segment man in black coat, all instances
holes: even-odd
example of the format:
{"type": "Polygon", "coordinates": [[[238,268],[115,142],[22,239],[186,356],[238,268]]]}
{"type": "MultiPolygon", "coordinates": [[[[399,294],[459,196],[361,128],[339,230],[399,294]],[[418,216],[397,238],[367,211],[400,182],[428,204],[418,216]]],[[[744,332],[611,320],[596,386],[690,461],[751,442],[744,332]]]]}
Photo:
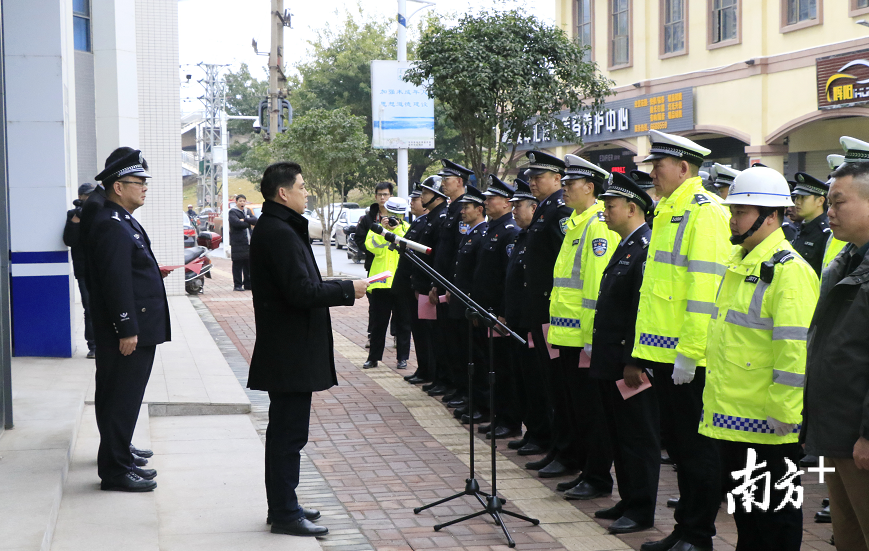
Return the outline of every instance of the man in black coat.
{"type": "Polygon", "coordinates": [[[328,533],[328,529],[311,523],[321,514],[299,506],[295,490],[299,483],[300,451],[307,444],[312,392],[325,390],[337,384],[329,306],[354,305],[354,300],[363,296],[368,285],[365,281],[323,281],[310,246],[307,220],[302,216],[308,195],[299,164],[280,161],[268,167],[263,175],[261,190],[265,200],[261,216],[253,232],[250,249],[252,286],[257,338],[250,365],[248,388],[269,392],[270,403],[265,455],[265,481],[269,508],[267,521],[272,524],[271,532],[303,536],[319,536],[328,533]]]}
{"type": "Polygon", "coordinates": [[[149,238],[132,213],[144,204],[147,188],[147,166],[140,151],[120,147],[108,157],[104,171],[96,177],[105,188],[105,200],[101,208],[95,210],[87,239],[87,283],[90,293],[96,351],[95,412],[101,439],[97,460],[101,489],[135,492],[153,490],[156,471],[135,466],[131,448],[131,441],[155,355],[156,346],[171,339],[168,305],[162,279],[169,273],[160,269],[152,252],[149,238]]]}
{"type": "Polygon", "coordinates": [[[257,221],[257,217],[253,216],[249,208],[245,208],[247,197],[239,193],[236,197],[236,206],[229,210],[228,217],[230,228],[230,242],[234,291],[241,291],[250,290],[250,260],[249,256],[250,242],[250,235],[253,227],[257,221]]]}
{"type": "Polygon", "coordinates": [[[74,203],[75,208],[68,211],[66,223],[64,228],[63,237],[64,244],[70,247],[73,266],[73,271],[79,287],[84,314],[85,336],[88,348],[87,358],[95,359],[95,344],[89,302],[89,295],[86,283],[86,256],[84,244],[81,234],[81,228],[82,206],[96,187],[92,184],[86,183],[78,187],[78,198],[74,203]]]}
{"type": "Polygon", "coordinates": [[[629,389],[639,388],[645,374],[632,360],[635,326],[644,268],[651,231],[644,220],[654,201],[635,181],[619,173],[613,173],[611,186],[600,196],[605,202],[604,218],[609,229],[619,234],[621,241],[603,272],[594,321],[593,343],[589,376],[597,381],[605,413],[604,418],[610,437],[617,478],[620,501],[613,507],[596,512],[596,517],[615,520],[608,530],[613,534],[630,533],[649,528],[653,525],[660,467],[660,444],[658,403],[652,387],[624,400],[615,381],[623,380],[629,389]]]}

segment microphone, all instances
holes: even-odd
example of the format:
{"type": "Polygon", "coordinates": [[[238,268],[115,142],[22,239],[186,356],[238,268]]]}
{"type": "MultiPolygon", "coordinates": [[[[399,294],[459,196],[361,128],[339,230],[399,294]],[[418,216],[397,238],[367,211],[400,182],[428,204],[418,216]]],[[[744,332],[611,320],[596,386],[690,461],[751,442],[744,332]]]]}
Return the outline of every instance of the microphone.
{"type": "Polygon", "coordinates": [[[380,225],[375,223],[371,226],[371,230],[376,233],[383,236],[387,241],[407,248],[419,253],[429,255],[431,254],[431,248],[413,241],[407,240],[387,230],[380,225]]]}

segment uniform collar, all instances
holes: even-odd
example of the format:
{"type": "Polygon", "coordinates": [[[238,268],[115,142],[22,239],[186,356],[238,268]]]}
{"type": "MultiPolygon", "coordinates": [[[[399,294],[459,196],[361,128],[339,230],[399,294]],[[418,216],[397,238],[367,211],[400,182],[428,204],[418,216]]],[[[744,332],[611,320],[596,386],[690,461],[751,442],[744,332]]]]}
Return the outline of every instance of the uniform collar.
{"type": "Polygon", "coordinates": [[[513,220],[512,213],[513,212],[509,212],[494,220],[490,220],[489,225],[490,228],[498,227],[509,223],[513,220]]]}
{"type": "Polygon", "coordinates": [[[485,219],[483,219],[472,227],[469,227],[467,231],[467,234],[470,234],[474,229],[478,227],[485,222],[485,219]]]}
{"type": "Polygon", "coordinates": [[[664,208],[672,208],[675,206],[690,202],[690,198],[699,193],[705,193],[706,189],[702,187],[702,179],[699,176],[688,179],[679,186],[669,197],[661,199],[658,203],[656,210],[664,208]]]}
{"type": "Polygon", "coordinates": [[[810,220],[812,221],[806,222],[801,222],[801,229],[804,230],[809,228],[813,226],[817,226],[819,227],[826,222],[828,222],[828,218],[826,212],[825,212],[810,220]]]}
{"type": "Polygon", "coordinates": [[[778,228],[768,236],[750,252],[743,257],[744,249],[738,245],[734,245],[728,264],[728,269],[744,275],[750,274],[759,263],[769,260],[777,249],[781,248],[782,243],[787,241],[781,228],[778,228]]]}
{"type": "Polygon", "coordinates": [[[584,224],[590,220],[593,216],[597,216],[597,214],[603,210],[603,205],[601,201],[597,201],[581,213],[573,212],[568,222],[568,227],[571,229],[584,224]]]}
{"type": "Polygon", "coordinates": [[[627,242],[639,231],[643,230],[643,228],[647,226],[645,222],[643,222],[632,231],[627,237],[622,240],[619,244],[620,247],[624,245],[627,242]]]}

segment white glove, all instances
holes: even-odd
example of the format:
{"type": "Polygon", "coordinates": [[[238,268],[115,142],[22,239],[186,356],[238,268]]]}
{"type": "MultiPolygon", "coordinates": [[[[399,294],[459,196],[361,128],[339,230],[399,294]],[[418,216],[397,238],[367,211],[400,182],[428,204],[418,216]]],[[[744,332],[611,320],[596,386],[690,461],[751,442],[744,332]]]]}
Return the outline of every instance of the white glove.
{"type": "Polygon", "coordinates": [[[674,363],[674,371],[672,377],[674,384],[679,385],[690,383],[694,378],[697,364],[696,360],[686,357],[681,354],[678,354],[674,363]]]}
{"type": "Polygon", "coordinates": [[[591,358],[592,352],[592,344],[589,343],[584,346],[584,350],[586,354],[589,358],[591,358]]]}
{"type": "Polygon", "coordinates": [[[797,425],[793,424],[784,423],[778,420],[768,416],[767,421],[771,428],[773,428],[776,436],[787,436],[792,433],[795,429],[797,425]]]}

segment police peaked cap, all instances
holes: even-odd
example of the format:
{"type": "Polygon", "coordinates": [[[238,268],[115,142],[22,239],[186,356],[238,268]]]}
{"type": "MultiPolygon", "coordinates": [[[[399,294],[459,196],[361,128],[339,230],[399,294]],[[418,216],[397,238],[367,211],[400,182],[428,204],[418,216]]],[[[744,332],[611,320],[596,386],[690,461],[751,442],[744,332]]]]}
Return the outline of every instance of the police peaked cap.
{"type": "Polygon", "coordinates": [[[482,206],[485,198],[482,192],[477,188],[472,186],[468,186],[465,194],[456,202],[461,203],[469,203],[482,206]]]}
{"type": "Polygon", "coordinates": [[[549,172],[554,172],[564,176],[565,170],[565,164],[562,159],[540,151],[530,151],[526,153],[529,163],[526,170],[526,175],[529,177],[537,176],[549,172]]]}
{"type": "Polygon", "coordinates": [[[653,180],[649,173],[635,169],[630,171],[630,176],[639,187],[644,190],[654,188],[653,180]]]}
{"type": "Polygon", "coordinates": [[[650,155],[645,158],[643,162],[647,162],[664,158],[669,156],[686,161],[698,167],[702,165],[705,157],[712,153],[710,150],[684,137],[671,134],[667,134],[656,130],[650,130],[650,138],[651,142],[650,155]]]}
{"type": "Polygon", "coordinates": [[[637,183],[634,179],[623,174],[613,172],[612,179],[606,191],[599,196],[599,198],[614,197],[622,197],[639,205],[644,213],[648,213],[653,207],[653,202],[650,196],[637,183]]]}
{"type": "Polygon", "coordinates": [[[741,172],[717,163],[715,163],[712,169],[712,183],[717,187],[727,187],[731,185],[735,179],[741,172]]]}
{"type": "Polygon", "coordinates": [[[842,136],[840,139],[840,143],[845,151],[846,153],[844,162],[869,162],[869,143],[847,136],[842,136]]]}
{"type": "Polygon", "coordinates": [[[143,178],[152,178],[146,169],[147,164],[140,150],[125,148],[119,148],[107,158],[104,170],[95,177],[95,180],[110,183],[115,181],[126,175],[130,175],[143,178]]]}
{"type": "Polygon", "coordinates": [[[829,184],[803,172],[797,172],[795,175],[795,179],[797,183],[793,192],[794,195],[804,195],[826,196],[829,190],[829,184]]]}
{"type": "Polygon", "coordinates": [[[92,193],[96,188],[95,184],[88,183],[84,183],[79,186],[77,195],[81,196],[82,195],[88,195],[92,193]]]}
{"type": "Polygon", "coordinates": [[[529,183],[522,179],[518,178],[514,180],[515,187],[515,191],[510,201],[512,202],[516,202],[524,200],[531,200],[536,202],[537,198],[532,194],[529,183]]]}
{"type": "Polygon", "coordinates": [[[845,156],[838,154],[832,154],[827,156],[827,160],[829,168],[832,171],[836,170],[840,166],[845,163],[845,156]]]}
{"type": "Polygon", "coordinates": [[[468,179],[473,172],[473,171],[463,166],[446,159],[441,159],[442,169],[438,172],[438,176],[444,177],[453,176],[460,177],[464,180],[468,179]]]}
{"type": "Polygon", "coordinates": [[[489,184],[487,190],[482,194],[486,196],[497,196],[504,197],[508,199],[512,198],[515,191],[513,187],[503,181],[493,174],[489,174],[489,184]]]}
{"type": "Polygon", "coordinates": [[[418,182],[414,182],[413,188],[409,195],[409,198],[416,198],[420,197],[422,192],[421,193],[420,185],[422,185],[418,182]]]}
{"type": "Polygon", "coordinates": [[[565,173],[562,179],[562,185],[569,181],[577,179],[586,179],[591,181],[599,192],[603,190],[604,184],[610,179],[610,174],[598,166],[582,158],[575,155],[569,154],[565,156],[565,173]]]}

